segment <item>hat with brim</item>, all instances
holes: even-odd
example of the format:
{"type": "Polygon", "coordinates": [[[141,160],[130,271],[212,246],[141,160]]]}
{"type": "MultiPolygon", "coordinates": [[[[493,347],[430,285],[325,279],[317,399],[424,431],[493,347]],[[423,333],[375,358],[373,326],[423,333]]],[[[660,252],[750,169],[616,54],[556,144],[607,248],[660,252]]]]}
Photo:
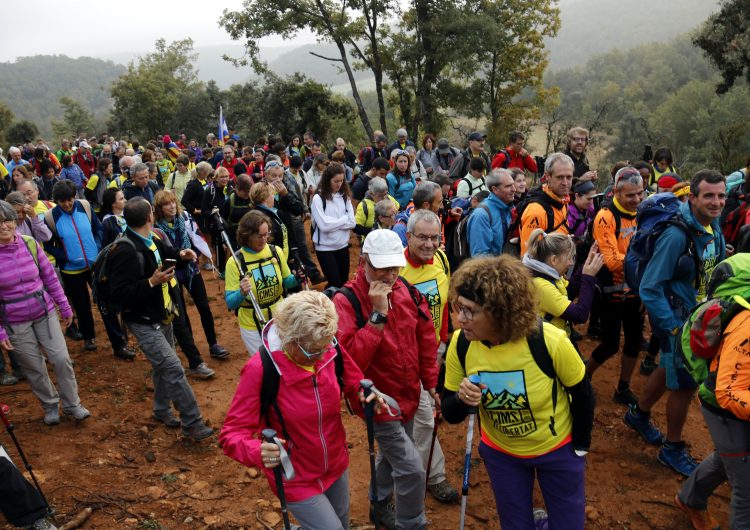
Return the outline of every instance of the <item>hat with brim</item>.
{"type": "Polygon", "coordinates": [[[383,229],[378,229],[370,232],[365,239],[362,249],[362,253],[366,254],[371,266],[377,269],[396,267],[403,267],[406,263],[404,252],[400,237],[394,231],[383,229]]]}

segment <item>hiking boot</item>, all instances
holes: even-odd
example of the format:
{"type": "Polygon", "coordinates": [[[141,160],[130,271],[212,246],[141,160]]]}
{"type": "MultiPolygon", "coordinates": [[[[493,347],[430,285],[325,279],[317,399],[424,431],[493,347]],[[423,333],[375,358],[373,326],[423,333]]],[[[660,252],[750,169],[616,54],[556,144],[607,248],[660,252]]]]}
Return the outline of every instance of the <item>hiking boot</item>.
{"type": "Polygon", "coordinates": [[[208,379],[214,376],[215,371],[208,367],[204,361],[196,367],[188,370],[188,375],[200,379],[208,379]]]}
{"type": "Polygon", "coordinates": [[[8,386],[17,384],[18,382],[18,378],[14,376],[14,375],[10,373],[4,372],[0,378],[0,385],[4,386],[8,386]]]}
{"type": "Polygon", "coordinates": [[[227,359],[230,355],[229,351],[222,346],[217,343],[210,346],[210,356],[215,359],[224,360],[222,359],[227,359]]]}
{"type": "Polygon", "coordinates": [[[655,357],[650,355],[646,355],[641,362],[639,372],[643,375],[649,375],[656,369],[658,365],[657,365],[655,357]]]}
{"type": "Polygon", "coordinates": [[[88,339],[84,341],[84,350],[89,351],[95,351],[97,350],[97,346],[96,341],[95,339],[88,339]]]}
{"type": "Polygon", "coordinates": [[[183,436],[190,438],[194,441],[200,441],[210,437],[214,434],[214,430],[206,425],[202,422],[201,422],[190,427],[183,427],[182,432],[183,436]]]}
{"type": "Polygon", "coordinates": [[[180,427],[181,423],[179,419],[175,417],[171,409],[163,412],[153,412],[152,417],[155,420],[160,422],[166,426],[170,428],[175,428],[180,427]]]}
{"type": "Polygon", "coordinates": [[[707,509],[703,510],[692,509],[681,501],[677,493],[674,498],[674,504],[681,510],[688,515],[694,529],[699,530],[720,530],[720,525],[709,513],[707,509]]]}
{"type": "Polygon", "coordinates": [[[26,527],[27,529],[32,530],[57,530],[57,527],[51,523],[45,518],[41,518],[36,521],[30,526],[26,527]]]}
{"type": "Polygon", "coordinates": [[[76,324],[72,323],[66,330],[66,336],[74,340],[78,341],[83,340],[83,336],[76,324]]]}
{"type": "Polygon", "coordinates": [[[58,425],[60,422],[60,416],[59,409],[56,405],[54,408],[51,407],[43,409],[45,410],[43,421],[48,426],[58,425]]]}
{"type": "Polygon", "coordinates": [[[395,506],[393,504],[390,498],[388,498],[383,500],[372,502],[370,508],[370,521],[376,522],[376,515],[379,525],[388,530],[395,530],[396,526],[395,506]]]}
{"type": "Polygon", "coordinates": [[[588,329],[587,330],[587,336],[592,339],[601,340],[602,336],[601,334],[601,330],[600,326],[596,325],[589,325],[588,329]]]}
{"type": "Polygon", "coordinates": [[[687,451],[684,442],[673,443],[665,442],[657,455],[657,460],[664,465],[671,468],[678,473],[686,477],[690,476],[698,464],[687,451]]]}
{"type": "Polygon", "coordinates": [[[458,500],[459,496],[458,492],[453,488],[447,480],[444,480],[438,483],[428,485],[428,490],[436,500],[442,503],[450,504],[454,503],[458,500]]]}
{"type": "Polygon", "coordinates": [[[626,390],[620,391],[616,389],[613,396],[613,399],[616,403],[630,407],[632,405],[636,405],[638,401],[637,397],[629,387],[626,390]]]}
{"type": "Polygon", "coordinates": [[[655,445],[660,445],[664,443],[664,436],[654,424],[650,421],[650,417],[644,417],[636,411],[636,405],[634,404],[629,406],[629,409],[623,417],[623,422],[629,427],[636,431],[647,443],[655,445]]]}
{"type": "Polygon", "coordinates": [[[114,351],[114,356],[120,359],[125,360],[135,360],[136,354],[132,349],[127,346],[124,346],[114,351]]]}
{"type": "Polygon", "coordinates": [[[77,422],[81,422],[91,416],[91,414],[84,406],[80,404],[76,406],[69,409],[64,409],[63,412],[65,415],[69,415],[73,417],[77,422]]]}

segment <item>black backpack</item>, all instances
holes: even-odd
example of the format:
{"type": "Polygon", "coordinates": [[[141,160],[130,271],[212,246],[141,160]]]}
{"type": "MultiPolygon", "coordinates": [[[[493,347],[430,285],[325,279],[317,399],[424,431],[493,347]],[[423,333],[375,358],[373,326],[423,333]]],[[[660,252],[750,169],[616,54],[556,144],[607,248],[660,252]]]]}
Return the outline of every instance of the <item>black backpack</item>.
{"type": "MultiPolygon", "coordinates": [[[[557,436],[554,417],[557,403],[557,386],[556,382],[559,381],[551,356],[545,342],[543,328],[543,322],[541,318],[538,318],[538,327],[536,331],[526,339],[533,358],[538,367],[546,376],[556,381],[552,386],[552,392],[551,397],[553,408],[553,412],[549,419],[549,427],[553,436],[557,436]]],[[[455,331],[459,334],[456,345],[458,359],[465,374],[466,371],[465,364],[470,342],[465,336],[462,330],[455,331]]]]}
{"type": "Polygon", "coordinates": [[[511,157],[509,152],[505,149],[500,149],[494,156],[496,157],[497,155],[502,153],[504,156],[504,161],[501,167],[504,169],[508,168],[511,161],[511,157]]]}
{"type": "Polygon", "coordinates": [[[520,227],[524,210],[531,204],[536,203],[542,205],[545,211],[547,218],[547,227],[544,232],[548,234],[556,231],[567,223],[567,216],[564,217],[561,223],[555,225],[554,219],[555,213],[555,207],[558,203],[540,188],[536,188],[528,193],[527,197],[516,206],[516,216],[507,231],[507,236],[505,239],[503,253],[514,255],[520,257],[520,227]],[[518,242],[514,243],[510,241],[513,238],[519,238],[518,242]]]}
{"type": "Polygon", "coordinates": [[[92,267],[92,298],[101,310],[102,315],[116,315],[121,313],[124,309],[123,300],[118,300],[111,296],[111,288],[110,284],[111,268],[109,258],[113,250],[119,245],[126,245],[131,247],[135,251],[137,264],[139,272],[139,276],[143,276],[145,268],[144,258],[142,254],[138,252],[134,242],[127,237],[124,233],[120,233],[114,241],[101,249],[92,267]]]}
{"type": "Polygon", "coordinates": [[[475,207],[475,209],[462,219],[459,222],[450,239],[447,251],[450,263],[451,270],[457,270],[461,263],[465,260],[471,257],[470,252],[470,244],[468,234],[468,223],[476,208],[481,208],[485,210],[489,218],[489,222],[491,227],[493,222],[492,215],[489,208],[482,202],[475,207]]]}

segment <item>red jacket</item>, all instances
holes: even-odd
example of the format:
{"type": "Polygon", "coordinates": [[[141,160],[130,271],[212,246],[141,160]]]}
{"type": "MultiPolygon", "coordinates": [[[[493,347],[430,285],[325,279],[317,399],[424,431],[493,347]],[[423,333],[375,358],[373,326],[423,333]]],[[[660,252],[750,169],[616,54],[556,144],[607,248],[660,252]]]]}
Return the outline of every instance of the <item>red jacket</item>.
{"type": "Polygon", "coordinates": [[[82,170],[87,180],[96,170],[97,162],[93,155],[88,151],[85,155],[80,148],[74,155],[73,160],[82,170]]]}
{"type": "Polygon", "coordinates": [[[529,171],[532,173],[537,173],[538,168],[534,157],[529,154],[525,157],[521,157],[520,154],[513,150],[509,146],[498,152],[494,157],[491,164],[492,169],[501,168],[505,167],[509,169],[514,168],[524,169],[529,171]],[[505,164],[507,156],[506,153],[511,156],[506,167],[505,164]]]}
{"type": "MultiPolygon", "coordinates": [[[[292,362],[280,348],[280,343],[272,320],[263,331],[263,340],[278,368],[281,377],[277,399],[289,437],[286,447],[295,470],[295,478],[288,482],[284,479],[284,487],[287,500],[293,502],[301,501],[325,491],[348,469],[349,460],[344,427],[341,418],[340,394],[335,372],[336,349],[332,348],[316,363],[314,373],[301,368],[292,362]]],[[[264,467],[261,459],[260,432],[269,426],[277,431],[279,438],[284,438],[281,426],[273,412],[269,412],[270,426],[260,419],[260,392],[263,370],[260,354],[256,352],[243,367],[239,383],[220,434],[219,441],[226,455],[247,466],[255,466],[264,472],[272,490],[277,494],[273,470],[264,467]]],[[[344,358],[344,372],[345,392],[352,406],[358,409],[357,394],[362,373],[342,347],[344,358]]]]}
{"type": "MultiPolygon", "coordinates": [[[[418,310],[406,286],[398,280],[394,286],[390,296],[391,308],[388,313],[387,323],[382,331],[368,324],[359,330],[353,308],[344,295],[335,296],[333,300],[339,317],[338,339],[367,377],[372,380],[378,389],[394,398],[401,408],[402,416],[393,417],[387,414],[381,414],[375,417],[375,421],[410,420],[416,412],[421,392],[420,380],[425,389],[436,388],[438,373],[435,353],[437,348],[436,336],[427,302],[423,298],[418,310]]],[[[361,303],[362,315],[366,320],[372,311],[372,305],[368,295],[370,285],[366,280],[364,270],[360,267],[353,279],[345,284],[352,289],[361,303]]]]}

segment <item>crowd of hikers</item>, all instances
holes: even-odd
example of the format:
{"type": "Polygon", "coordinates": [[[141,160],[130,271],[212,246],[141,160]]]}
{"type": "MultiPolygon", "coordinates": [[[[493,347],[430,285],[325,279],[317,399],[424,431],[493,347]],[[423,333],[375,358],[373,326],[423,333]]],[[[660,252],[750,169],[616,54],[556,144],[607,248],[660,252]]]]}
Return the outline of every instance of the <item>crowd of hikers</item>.
{"type": "MultiPolygon", "coordinates": [[[[503,530],[584,528],[586,455],[591,448],[595,400],[592,382],[598,369],[620,351],[619,379],[614,389],[597,388],[623,407],[623,423],[658,450],[657,461],[687,478],[673,501],[696,529],[720,528],[706,507],[709,496],[725,480],[732,486],[731,528],[750,528],[750,165],[726,176],[711,168],[680,176],[670,149],[647,150],[642,160],[617,162],[606,176],[589,167],[587,130],[577,126],[568,132],[565,150],[537,158],[526,151],[524,133],[511,132],[506,147],[488,154],[483,133],[472,131],[463,150],[427,133],[418,145],[400,128],[392,144],[380,131],[355,154],[340,137],[329,152],[310,132],[290,138],[262,138],[246,146],[239,137],[206,136],[206,141],[161,135],[143,145],[106,136],[64,140],[55,152],[42,141],[9,148],[10,160],[0,157],[0,384],[11,386],[25,378],[40,403],[45,425],[59,425],[62,415],[81,423],[92,415],[82,402],[67,344],[81,340],[86,351],[98,350],[92,299],[115,358],[127,363],[141,352],[153,366],[153,419],[197,442],[216,434],[205,422],[188,378],[208,381],[215,373],[198,349],[186,307],[186,291],[197,308],[211,363],[231,357],[217,334],[239,336],[249,356],[217,440],[226,454],[240,463],[261,468],[281,502],[285,527],[324,530],[349,529],[349,459],[341,405],[365,419],[370,457],[370,517],[377,528],[426,529],[425,493],[444,503],[462,501],[460,525],[464,524],[475,416],[479,418],[479,453],[489,476],[503,530]],[[441,416],[451,424],[469,420],[461,493],[449,482],[437,428],[441,416]],[[716,450],[698,464],[688,450],[684,426],[696,393],[716,450]],[[201,269],[223,280],[225,308],[210,303],[201,269]],[[234,310],[239,330],[215,328],[215,311],[234,310]],[[663,430],[650,419],[653,406],[666,395],[666,424],[663,430]],[[584,333],[599,343],[587,357],[577,346],[584,333]],[[639,396],[630,387],[636,369],[648,378],[639,396]],[[534,481],[541,487],[545,509],[533,507],[534,481]],[[188,361],[187,371],[176,353],[175,342],[188,361]]],[[[26,481],[0,445],[0,509],[14,526],[53,529],[41,490],[26,481]]]]}

